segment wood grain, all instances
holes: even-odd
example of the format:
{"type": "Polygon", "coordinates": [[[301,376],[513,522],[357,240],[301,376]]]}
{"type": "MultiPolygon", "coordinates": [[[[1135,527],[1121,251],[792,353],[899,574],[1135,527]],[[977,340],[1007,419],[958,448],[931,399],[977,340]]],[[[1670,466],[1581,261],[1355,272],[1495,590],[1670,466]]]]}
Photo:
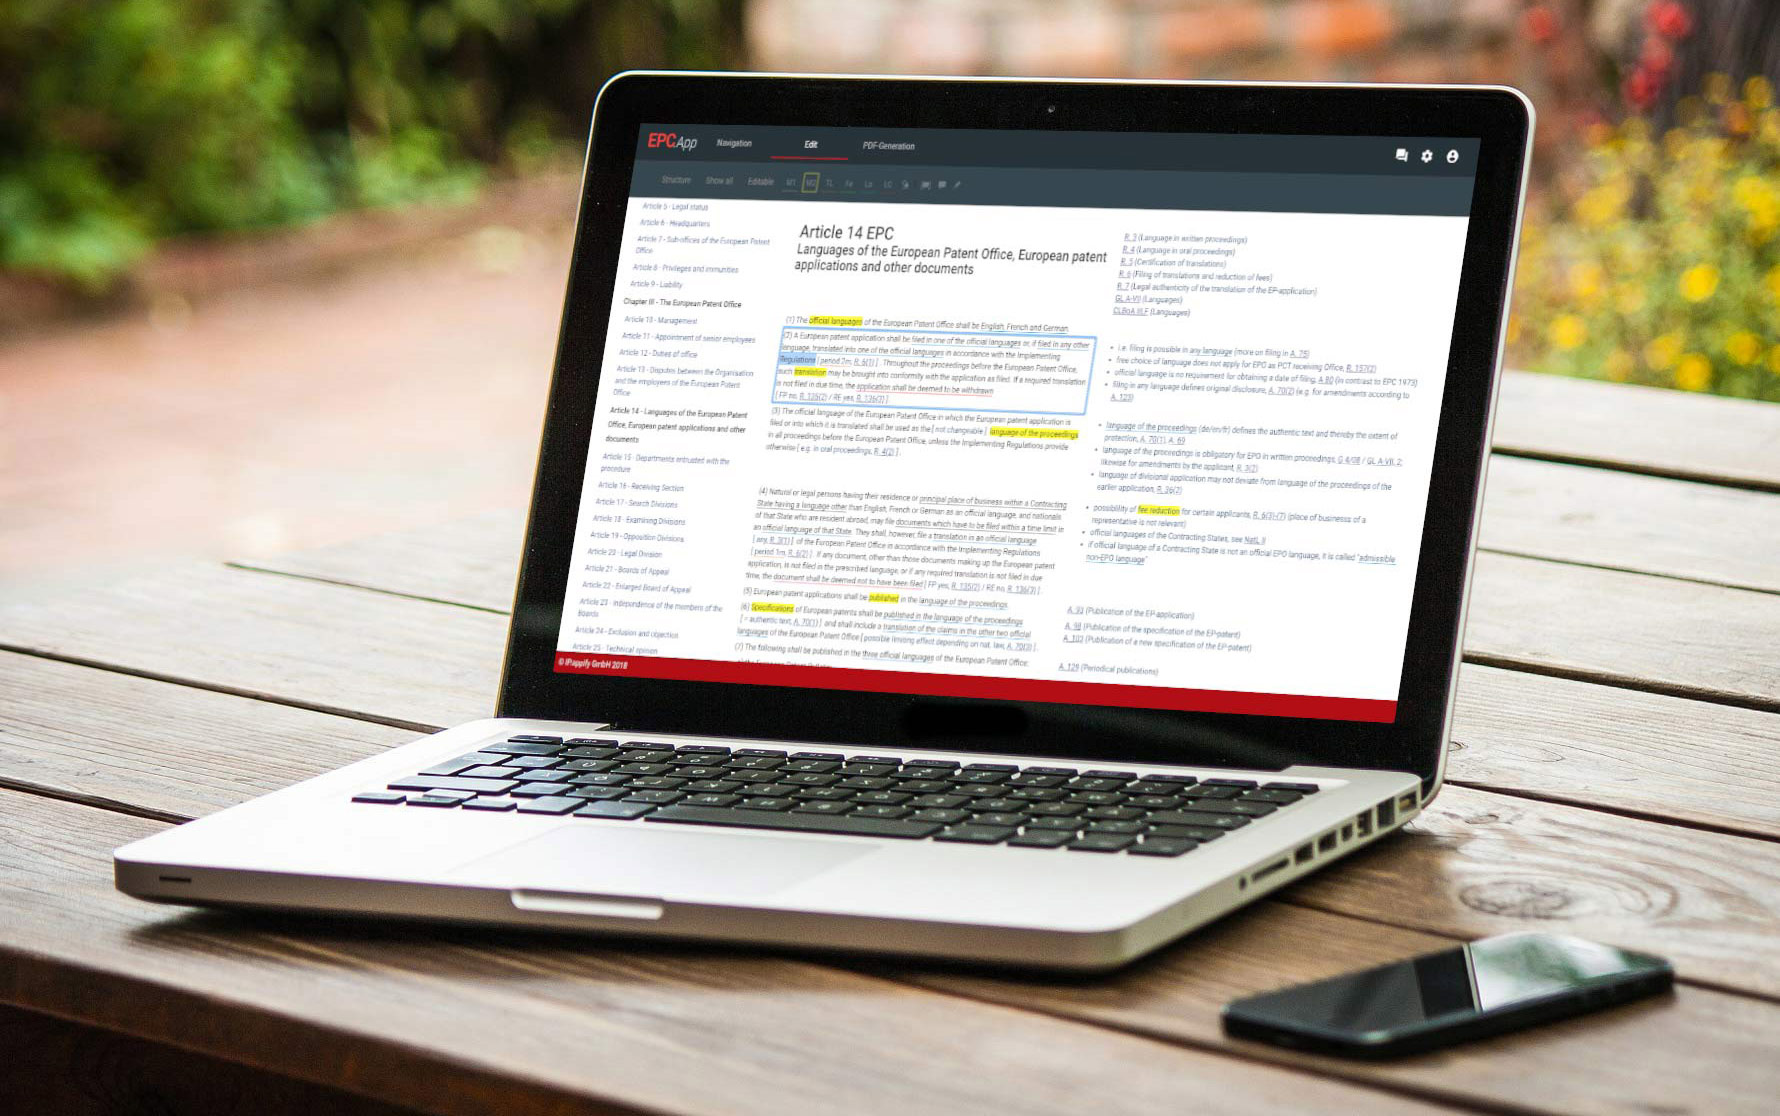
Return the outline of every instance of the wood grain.
{"type": "Polygon", "coordinates": [[[106,1116],[186,1113],[225,1116],[412,1116],[413,1111],[208,1057],[0,1005],[0,1111],[35,1116],[106,1116]]]}
{"type": "Polygon", "coordinates": [[[0,648],[49,654],[330,711],[372,712],[390,722],[422,726],[457,723],[489,715],[494,708],[506,628],[505,618],[477,611],[220,566],[196,565],[46,602],[18,605],[0,612],[0,648]]]}
{"type": "Polygon", "coordinates": [[[1469,664],[1461,668],[1448,778],[1458,783],[1774,838],[1780,834],[1780,717],[1764,712],[1469,664]]]}
{"type": "Polygon", "coordinates": [[[1457,1103],[1489,1103],[1522,1111],[1580,1114],[1686,1112],[1768,1114],[1780,1089],[1780,1066],[1773,1060],[1780,1005],[1683,985],[1673,997],[1383,1066],[1295,1054],[1223,1037],[1218,1012],[1231,999],[1303,981],[1314,980],[1452,946],[1447,938],[1278,903],[1263,903],[1192,936],[1148,961],[1104,979],[1077,983],[1021,981],[984,974],[926,973],[909,976],[926,986],[1208,1048],[1234,1048],[1256,1057],[1356,1080],[1385,1082],[1457,1103]]]}
{"type": "Polygon", "coordinates": [[[415,738],[416,732],[70,664],[0,651],[0,784],[168,820],[186,820],[338,767],[415,738]]]}
{"type": "MultiPolygon", "coordinates": [[[[1780,595],[1502,554],[1479,554],[1465,643],[1466,654],[1493,665],[1518,666],[1765,708],[1780,708],[1780,657],[1768,653],[1780,628],[1780,595]]],[[[484,516],[471,523],[406,532],[279,559],[267,567],[427,598],[491,608],[510,591],[510,575],[500,571],[519,532],[503,530],[499,516],[484,516]]],[[[1710,567],[1704,556],[1730,517],[1728,512],[1717,520],[1675,530],[1699,530],[1694,570],[1703,574],[1710,567]]],[[[1780,526],[1780,498],[1743,492],[1770,508],[1780,526]]],[[[1720,570],[1729,578],[1749,577],[1728,564],[1720,570]]],[[[1760,542],[1743,544],[1752,563],[1760,542]]],[[[1653,484],[1676,485],[1682,482],[1628,478],[1653,484]]],[[[1657,554],[1648,564],[1675,563],[1657,554]]]]}
{"type": "Polygon", "coordinates": [[[1780,497],[1768,493],[1496,454],[1490,460],[1479,545],[1488,550],[1780,592],[1780,563],[1774,562],[1773,541],[1780,538],[1780,497]]]}
{"type": "MultiPolygon", "coordinates": [[[[23,668],[19,687],[41,687],[40,707],[63,709],[59,722],[7,734],[4,756],[30,756],[44,738],[88,742],[90,758],[59,749],[34,775],[38,782],[55,781],[46,767],[64,766],[64,776],[110,767],[121,757],[132,785],[118,788],[136,809],[172,813],[190,802],[221,807],[352,758],[355,735],[387,736],[396,730],[91,669],[25,659],[0,666],[0,678],[23,668]],[[276,733],[255,736],[260,719],[269,712],[291,720],[276,733]],[[164,703],[166,715],[131,718],[131,705],[152,711],[164,703]],[[225,746],[248,753],[247,762],[212,754],[225,746]],[[177,762],[187,749],[203,762],[177,762]],[[158,699],[152,687],[174,692],[158,699]]],[[[1691,1096],[1707,1111],[1755,1112],[1776,1083],[1769,1061],[1737,1055],[1733,1074],[1692,1051],[1780,1044],[1780,1007],[1698,990],[1686,990],[1672,1010],[1623,1012],[1605,1023],[1578,1024],[1392,1068],[1360,1072],[1333,1062],[1287,1058],[1262,1048],[1242,1047],[1244,1054],[1379,1081],[1458,1104],[1495,1104],[1510,1100],[1529,1112],[1636,1112],[1635,1099],[1675,1104],[1691,1096]],[[1638,1073],[1616,1075],[1603,1087],[1601,1069],[1644,1049],[1638,1073]],[[1688,1038],[1685,1044],[1652,1043],[1658,1032],[1688,1038]]],[[[907,966],[873,966],[877,974],[1209,1048],[1224,1045],[1216,1017],[1222,1003],[1235,996],[1437,948],[1442,938],[1333,913],[1267,902],[1258,911],[1186,940],[1111,982],[1064,982],[927,972],[907,966]]],[[[515,934],[506,943],[520,951],[535,939],[515,934]]],[[[611,956],[622,948],[597,942],[611,956]]],[[[1389,906],[1363,911],[1372,919],[1389,906]]],[[[317,923],[313,932],[335,932],[317,923]]]]}
{"type": "Polygon", "coordinates": [[[1527,929],[1569,933],[1668,956],[1685,978],[1705,985],[1780,998],[1780,844],[1449,785],[1405,834],[1291,889],[1287,900],[1392,925],[1469,938],[1527,929]]]}
{"type": "Polygon", "coordinates": [[[1780,595],[1494,554],[1478,554],[1464,643],[1466,658],[1502,665],[1561,671],[1617,684],[1780,711],[1780,657],[1773,653],[1780,626],[1780,595]]]}
{"type": "Polygon", "coordinates": [[[1494,434],[1496,450],[1564,461],[1585,462],[1638,471],[1780,491],[1780,422],[1776,422],[1770,404],[1631,385],[1619,385],[1510,371],[1503,378],[1494,434]]]}
{"type": "Polygon", "coordinates": [[[593,1101],[595,1111],[780,1116],[798,1113],[882,1114],[987,1112],[1153,1114],[1191,1097],[1196,1111],[1287,1114],[1311,1110],[1422,1114],[1446,1108],[1289,1069],[1188,1049],[795,960],[683,949],[620,948],[602,941],[393,925],[352,925],[286,918],[177,913],[130,900],[110,889],[107,849],[155,829],[155,823],[27,795],[0,794],[0,1001],[78,1021],[122,1028],[139,1037],[438,1113],[565,1112],[593,1101]]]}

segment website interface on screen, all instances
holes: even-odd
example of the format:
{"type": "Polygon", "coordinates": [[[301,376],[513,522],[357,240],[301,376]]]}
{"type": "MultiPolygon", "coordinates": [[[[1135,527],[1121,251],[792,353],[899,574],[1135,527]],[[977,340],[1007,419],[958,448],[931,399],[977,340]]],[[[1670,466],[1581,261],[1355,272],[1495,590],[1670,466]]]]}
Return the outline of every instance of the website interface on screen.
{"type": "Polygon", "coordinates": [[[1476,139],[684,126],[640,129],[554,669],[561,672],[974,698],[1391,722],[1396,708],[1478,152],[1476,139]]]}

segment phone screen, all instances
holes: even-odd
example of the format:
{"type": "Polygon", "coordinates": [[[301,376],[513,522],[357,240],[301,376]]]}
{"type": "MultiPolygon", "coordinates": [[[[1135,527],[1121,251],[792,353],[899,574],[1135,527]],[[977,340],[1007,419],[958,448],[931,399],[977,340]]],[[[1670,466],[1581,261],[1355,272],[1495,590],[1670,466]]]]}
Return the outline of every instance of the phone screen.
{"type": "Polygon", "coordinates": [[[1380,1045],[1402,1035],[1459,1026],[1474,1017],[1505,1014],[1540,1003],[1605,1004],[1611,998],[1595,993],[1667,976],[1670,967],[1662,959],[1580,939],[1532,933],[1496,937],[1376,968],[1252,997],[1232,1004],[1226,1013],[1232,1029],[1278,1040],[1281,1033],[1380,1045]]]}

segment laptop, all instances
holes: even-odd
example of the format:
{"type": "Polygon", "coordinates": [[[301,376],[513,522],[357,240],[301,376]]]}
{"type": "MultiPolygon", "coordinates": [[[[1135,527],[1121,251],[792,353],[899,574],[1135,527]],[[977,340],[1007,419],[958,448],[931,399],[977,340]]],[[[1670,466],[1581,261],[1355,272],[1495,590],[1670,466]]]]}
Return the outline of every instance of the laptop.
{"type": "Polygon", "coordinates": [[[1440,786],[1529,144],[1532,107],[1511,88],[944,79],[637,72],[614,77],[598,96],[531,515],[496,713],[118,849],[116,886],[145,900],[907,955],[1076,970],[1110,969],[1381,839],[1417,816],[1440,786]]]}

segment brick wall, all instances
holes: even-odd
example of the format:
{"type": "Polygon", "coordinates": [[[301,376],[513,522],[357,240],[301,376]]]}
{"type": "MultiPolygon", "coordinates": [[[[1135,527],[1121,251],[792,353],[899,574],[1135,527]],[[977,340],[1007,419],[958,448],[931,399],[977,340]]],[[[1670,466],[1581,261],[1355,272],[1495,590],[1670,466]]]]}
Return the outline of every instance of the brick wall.
{"type": "Polygon", "coordinates": [[[747,23],[752,63],[760,68],[817,71],[1404,81],[1505,81],[1534,85],[1517,31],[1521,0],[751,0],[747,23]]]}

